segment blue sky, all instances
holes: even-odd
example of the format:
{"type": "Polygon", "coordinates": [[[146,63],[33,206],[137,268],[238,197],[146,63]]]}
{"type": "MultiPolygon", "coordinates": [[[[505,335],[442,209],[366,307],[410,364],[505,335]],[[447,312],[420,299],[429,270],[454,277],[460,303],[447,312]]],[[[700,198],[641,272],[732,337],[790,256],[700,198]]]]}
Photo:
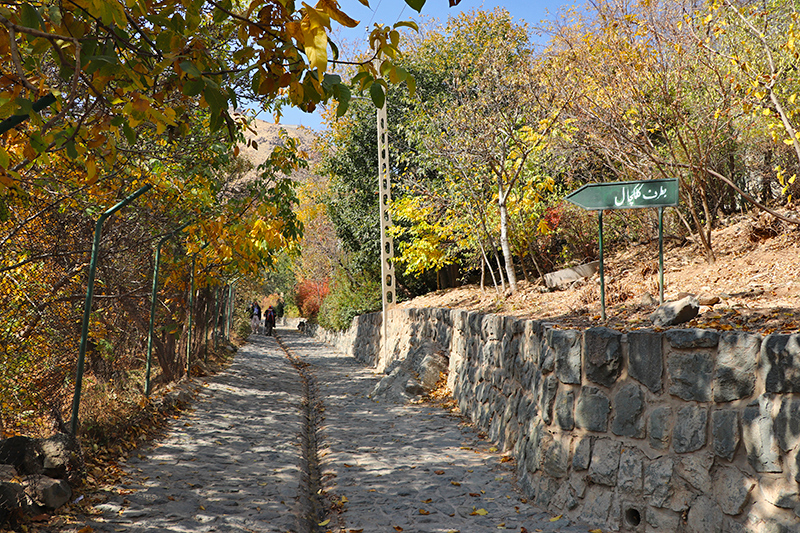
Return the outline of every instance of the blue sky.
{"type": "MultiPolygon", "coordinates": [[[[348,44],[352,46],[358,41],[365,40],[369,29],[377,22],[386,25],[391,25],[400,20],[413,20],[421,24],[425,19],[435,18],[444,23],[449,16],[476,9],[491,10],[498,6],[506,8],[514,18],[534,25],[540,21],[554,17],[561,8],[574,3],[566,0],[515,0],[511,1],[481,0],[462,0],[458,6],[450,8],[447,0],[427,0],[420,14],[408,6],[404,0],[369,0],[370,8],[365,7],[357,0],[339,0],[339,4],[343,11],[361,23],[357,28],[335,31],[333,38],[338,44],[342,44],[343,53],[348,44]]],[[[281,124],[300,125],[314,129],[322,129],[318,113],[309,114],[292,108],[286,108],[281,120],[281,124]]],[[[258,118],[272,121],[271,115],[262,115],[258,118]]],[[[317,2],[306,0],[311,6],[317,2]]]]}

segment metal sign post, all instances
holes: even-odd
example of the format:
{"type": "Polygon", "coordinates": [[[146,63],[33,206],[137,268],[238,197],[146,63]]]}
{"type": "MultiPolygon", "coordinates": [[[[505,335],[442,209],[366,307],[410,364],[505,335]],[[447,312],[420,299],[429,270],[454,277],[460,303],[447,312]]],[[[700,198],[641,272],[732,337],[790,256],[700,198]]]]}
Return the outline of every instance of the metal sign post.
{"type": "Polygon", "coordinates": [[[382,303],[383,351],[388,343],[388,316],[387,311],[396,304],[394,265],[391,261],[394,255],[393,240],[387,232],[392,223],[390,214],[386,208],[391,198],[391,187],[389,165],[388,127],[387,122],[386,103],[385,105],[377,110],[378,164],[379,197],[380,211],[381,241],[381,271],[382,303]]]}
{"type": "Polygon", "coordinates": [[[664,304],[663,241],[663,208],[678,205],[679,195],[679,188],[678,179],[657,179],[637,181],[587,184],[567,196],[567,200],[585,209],[599,211],[598,221],[599,233],[601,312],[602,319],[606,321],[603,252],[603,210],[628,209],[656,207],[659,211],[659,303],[664,304]]]}

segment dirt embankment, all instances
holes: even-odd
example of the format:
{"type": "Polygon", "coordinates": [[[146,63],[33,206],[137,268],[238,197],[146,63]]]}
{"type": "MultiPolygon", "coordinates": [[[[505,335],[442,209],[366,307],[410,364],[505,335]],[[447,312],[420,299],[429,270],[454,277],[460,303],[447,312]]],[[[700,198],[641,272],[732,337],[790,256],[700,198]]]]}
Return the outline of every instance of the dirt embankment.
{"type": "MultiPolygon", "coordinates": [[[[752,214],[730,220],[727,225],[713,232],[713,245],[717,260],[712,264],[707,262],[699,244],[689,240],[680,244],[665,242],[665,301],[674,301],[688,293],[713,301],[718,298],[718,303],[701,306],[699,316],[680,326],[771,333],[775,332],[794,333],[800,328],[800,227],[780,222],[766,215],[752,214]]],[[[464,309],[534,319],[545,319],[563,327],[584,328],[595,326],[606,326],[621,330],[653,327],[649,317],[659,304],[649,302],[646,293],[658,299],[658,243],[654,242],[634,245],[605,257],[606,308],[607,320],[601,320],[599,276],[574,283],[564,290],[548,291],[540,281],[532,282],[520,281],[518,292],[512,296],[499,295],[491,285],[484,290],[472,285],[432,293],[401,303],[399,307],[438,307],[464,309]]]]}

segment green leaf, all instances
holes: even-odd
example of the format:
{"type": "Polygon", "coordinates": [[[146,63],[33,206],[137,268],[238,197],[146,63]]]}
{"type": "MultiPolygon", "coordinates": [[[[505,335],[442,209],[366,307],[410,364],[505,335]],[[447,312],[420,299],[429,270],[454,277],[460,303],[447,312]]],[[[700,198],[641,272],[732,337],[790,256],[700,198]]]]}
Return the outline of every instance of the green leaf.
{"type": "Polygon", "coordinates": [[[336,61],[339,57],[339,50],[336,44],[331,40],[329,40],[328,43],[330,45],[332,53],[332,59],[336,61]]]}
{"type": "Polygon", "coordinates": [[[136,141],[136,134],[129,124],[125,123],[123,127],[123,133],[127,141],[130,145],[134,145],[136,141]]]}
{"type": "Polygon", "coordinates": [[[370,96],[373,102],[377,108],[382,108],[385,103],[385,94],[383,88],[379,83],[376,82],[371,85],[370,90],[370,96]]]}
{"type": "Polygon", "coordinates": [[[422,7],[426,4],[426,0],[406,0],[406,4],[418,12],[421,12],[422,7]]]}
{"type": "Polygon", "coordinates": [[[29,4],[26,3],[22,5],[20,16],[20,22],[26,27],[38,30],[42,28],[42,20],[37,10],[29,4]]]}
{"type": "Polygon", "coordinates": [[[183,86],[183,94],[191,97],[200,95],[205,87],[205,83],[200,79],[194,79],[186,82],[183,86]]]}
{"type": "Polygon", "coordinates": [[[415,95],[416,89],[416,80],[413,76],[409,75],[406,79],[406,81],[409,91],[409,95],[413,97],[415,95]]]}
{"type": "Polygon", "coordinates": [[[46,151],[47,146],[45,142],[39,133],[35,133],[30,136],[30,141],[31,147],[39,153],[46,151]]]}
{"type": "Polygon", "coordinates": [[[211,108],[212,114],[216,115],[222,110],[226,108],[228,103],[225,97],[219,89],[212,87],[207,84],[203,92],[206,101],[211,108]]]}
{"type": "Polygon", "coordinates": [[[66,143],[66,152],[69,158],[74,159],[78,158],[78,153],[76,149],[74,140],[71,140],[66,143]]]}
{"type": "Polygon", "coordinates": [[[192,63],[188,61],[182,61],[180,64],[180,68],[192,78],[199,78],[202,74],[200,70],[192,63]]]}
{"type": "Polygon", "coordinates": [[[351,93],[348,87],[342,84],[338,86],[338,93],[337,98],[338,102],[337,111],[337,117],[341,117],[345,114],[348,108],[351,97],[351,93]]]}

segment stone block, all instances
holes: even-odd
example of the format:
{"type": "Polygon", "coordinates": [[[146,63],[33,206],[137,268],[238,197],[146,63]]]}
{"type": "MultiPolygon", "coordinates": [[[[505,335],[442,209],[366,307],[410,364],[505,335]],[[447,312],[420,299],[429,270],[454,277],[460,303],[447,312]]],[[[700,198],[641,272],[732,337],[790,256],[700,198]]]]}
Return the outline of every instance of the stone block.
{"type": "Polygon", "coordinates": [[[734,410],[719,410],[711,412],[713,448],[715,455],[733,461],[740,439],[739,425],[738,420],[738,412],[734,410]]]}
{"type": "Polygon", "coordinates": [[[571,431],[574,427],[574,392],[571,390],[563,390],[558,392],[555,404],[555,420],[557,425],[562,429],[566,431],[571,431]]]}
{"type": "Polygon", "coordinates": [[[720,336],[714,378],[714,402],[727,402],[752,396],[755,388],[756,374],[761,341],[758,336],[740,332],[730,332],[720,336]]]}
{"type": "Polygon", "coordinates": [[[549,345],[553,352],[555,360],[555,374],[562,383],[569,384],[581,384],[581,344],[580,340],[581,336],[578,331],[570,330],[563,330],[549,329],[547,335],[549,345]]]}
{"type": "Polygon", "coordinates": [[[645,465],[644,472],[643,491],[648,500],[649,504],[662,509],[668,502],[672,493],[672,480],[674,468],[674,460],[668,456],[664,456],[645,465]]]}
{"type": "Polygon", "coordinates": [[[682,408],[678,411],[672,439],[673,449],[676,453],[689,453],[700,449],[706,444],[706,440],[708,417],[708,410],[704,407],[688,405],[682,408]]]}
{"type": "Polygon", "coordinates": [[[687,401],[710,402],[712,397],[713,356],[707,352],[692,352],[690,353],[674,353],[669,356],[667,362],[668,372],[671,382],[669,393],[687,401]]]}
{"type": "Polygon", "coordinates": [[[775,473],[782,472],[779,449],[771,415],[772,403],[770,399],[762,395],[759,399],[745,407],[742,417],[742,438],[747,454],[748,461],[757,472],[766,473],[775,473]]]}
{"type": "Polygon", "coordinates": [[[481,360],[483,368],[493,368],[498,366],[499,361],[502,349],[502,342],[499,340],[492,339],[484,342],[481,351],[481,360]]]}
{"type": "Polygon", "coordinates": [[[555,479],[542,475],[538,475],[538,479],[534,486],[533,504],[542,508],[546,508],[550,506],[552,500],[559,488],[560,482],[555,479]]]}
{"type": "Polygon", "coordinates": [[[781,401],[780,411],[776,417],[774,427],[779,447],[783,452],[787,452],[792,449],[800,443],[800,398],[785,397],[781,401]]]}
{"type": "Polygon", "coordinates": [[[765,500],[774,506],[779,508],[793,510],[800,505],[800,498],[798,495],[798,488],[796,483],[790,483],[785,478],[779,479],[762,478],[760,482],[760,488],[765,500]]]}
{"type": "Polygon", "coordinates": [[[546,336],[543,336],[540,342],[538,365],[540,370],[543,374],[547,374],[553,372],[555,365],[555,354],[548,341],[546,336]]]}
{"type": "Polygon", "coordinates": [[[666,331],[666,337],[672,348],[679,349],[713,348],[717,347],[719,339],[719,332],[713,330],[695,329],[674,329],[666,331]]]}
{"type": "Polygon", "coordinates": [[[543,383],[541,399],[541,408],[542,418],[546,424],[551,424],[553,420],[553,411],[558,385],[558,381],[554,375],[548,375],[543,379],[543,383]]]}
{"type": "Polygon", "coordinates": [[[702,495],[695,500],[688,513],[686,524],[686,533],[723,533],[724,517],[720,507],[710,498],[704,495],[702,495]]]}
{"type": "Polygon", "coordinates": [[[702,493],[710,493],[712,489],[712,483],[710,471],[714,463],[714,457],[712,453],[699,453],[684,457],[676,464],[675,473],[695,489],[702,493]]]}
{"type": "Polygon", "coordinates": [[[560,511],[565,509],[570,510],[575,509],[579,504],[579,502],[572,487],[567,483],[561,483],[558,490],[551,501],[551,507],[560,511]]]}
{"type": "Polygon", "coordinates": [[[645,438],[645,425],[643,415],[645,405],[644,402],[644,395],[640,388],[634,383],[628,383],[621,388],[614,397],[614,416],[611,429],[614,434],[621,436],[625,436],[637,438],[645,438]]]}
{"type": "Polygon", "coordinates": [[[605,487],[593,486],[588,488],[586,496],[584,500],[584,506],[581,513],[581,521],[591,524],[598,525],[604,525],[608,522],[610,513],[613,505],[613,493],[605,487]]]}
{"type": "Polygon", "coordinates": [[[532,474],[538,471],[541,466],[541,444],[543,436],[545,432],[543,424],[537,424],[532,428],[529,436],[528,437],[528,445],[526,451],[526,460],[525,465],[528,472],[532,474]]]}
{"type": "Polygon", "coordinates": [[[609,400],[602,391],[594,387],[587,386],[582,388],[576,404],[575,415],[575,420],[576,426],[580,428],[598,432],[607,432],[608,418],[610,410],[610,404],[609,400]]]}
{"type": "Polygon", "coordinates": [[[733,467],[724,467],[716,470],[713,475],[713,492],[714,498],[718,503],[723,513],[733,516],[738,515],[743,511],[748,501],[750,492],[755,485],[755,481],[747,476],[738,469],[733,467]]]}
{"type": "MultiPolygon", "coordinates": [[[[667,509],[663,509],[656,507],[647,507],[646,520],[648,525],[655,530],[659,532],[670,533],[679,531],[681,524],[681,514],[667,509]]],[[[648,533],[653,530],[647,529],[648,533]]]]}
{"type": "Polygon", "coordinates": [[[584,471],[588,469],[591,461],[592,447],[592,438],[588,437],[580,437],[575,440],[574,447],[572,466],[575,471],[584,471]]]}
{"type": "Polygon", "coordinates": [[[593,382],[610,388],[619,377],[622,369],[622,357],[621,342],[622,334],[614,330],[604,327],[593,327],[584,331],[582,345],[586,378],[593,382]]]}
{"type": "Polygon", "coordinates": [[[628,350],[628,372],[630,376],[644,385],[653,393],[660,393],[663,387],[663,368],[662,335],[656,332],[645,330],[627,332],[628,350]]]}
{"type": "Polygon", "coordinates": [[[591,462],[588,473],[588,477],[594,484],[609,486],[616,486],[621,454],[622,443],[607,439],[599,439],[594,443],[591,462]]]}
{"type": "Polygon", "coordinates": [[[628,493],[640,493],[643,489],[643,475],[644,455],[641,450],[633,447],[626,447],[621,450],[617,483],[618,490],[628,493]]]}
{"type": "Polygon", "coordinates": [[[569,451],[562,443],[550,437],[546,439],[543,444],[542,461],[542,469],[545,473],[554,478],[561,478],[565,477],[568,471],[569,463],[569,451]]]}
{"type": "Polygon", "coordinates": [[[481,332],[483,339],[487,341],[492,340],[501,340],[504,329],[504,316],[493,314],[486,314],[482,316],[481,332]]]}
{"type": "Polygon", "coordinates": [[[653,409],[650,414],[649,421],[649,441],[652,448],[658,450],[664,450],[668,449],[670,442],[672,409],[667,406],[660,406],[653,409]]]}
{"type": "Polygon", "coordinates": [[[767,393],[800,393],[800,334],[791,335],[768,335],[762,343],[761,352],[761,368],[764,378],[767,393]]]}

